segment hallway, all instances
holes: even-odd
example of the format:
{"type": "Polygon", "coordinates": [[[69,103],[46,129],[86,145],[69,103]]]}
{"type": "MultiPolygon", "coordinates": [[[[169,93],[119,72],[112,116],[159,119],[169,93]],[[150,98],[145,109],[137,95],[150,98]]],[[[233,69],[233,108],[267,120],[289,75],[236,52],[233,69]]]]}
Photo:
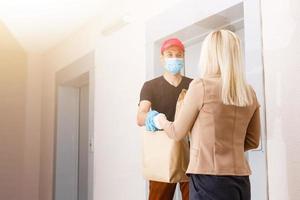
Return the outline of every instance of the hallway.
{"type": "MultiPolygon", "coordinates": [[[[0,113],[0,200],[136,200],[147,199],[148,192],[148,183],[142,175],[143,129],[136,125],[136,114],[138,107],[140,91],[144,82],[162,74],[163,70],[160,64],[159,48],[167,38],[176,37],[182,40],[186,49],[185,64],[182,74],[194,79],[200,77],[199,58],[204,37],[212,30],[223,28],[231,30],[241,38],[244,55],[247,79],[256,91],[261,107],[261,130],[260,146],[246,155],[254,174],[250,175],[252,200],[298,200],[300,195],[300,158],[300,138],[298,125],[300,121],[300,90],[297,86],[299,81],[300,64],[300,3],[296,0],[175,0],[153,1],[137,0],[43,0],[13,0],[0,2],[0,64],[1,68],[0,79],[1,94],[0,113]]],[[[181,200],[179,191],[173,199],[181,200]]]]}

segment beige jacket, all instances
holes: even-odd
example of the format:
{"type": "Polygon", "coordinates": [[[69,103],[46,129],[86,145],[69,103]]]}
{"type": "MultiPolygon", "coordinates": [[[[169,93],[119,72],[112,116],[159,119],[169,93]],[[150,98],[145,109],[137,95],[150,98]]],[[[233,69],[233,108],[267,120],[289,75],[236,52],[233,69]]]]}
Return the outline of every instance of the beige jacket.
{"type": "Polygon", "coordinates": [[[230,175],[243,176],[252,174],[249,165],[245,157],[244,152],[250,149],[254,149],[259,146],[260,130],[260,121],[259,106],[254,89],[252,94],[253,102],[252,106],[242,107],[228,105],[224,105],[221,100],[221,87],[222,85],[220,76],[212,76],[207,78],[195,80],[191,83],[178,116],[173,123],[166,120],[161,122],[163,128],[170,138],[179,140],[186,136],[191,129],[190,163],[187,170],[187,174],[230,175]]]}

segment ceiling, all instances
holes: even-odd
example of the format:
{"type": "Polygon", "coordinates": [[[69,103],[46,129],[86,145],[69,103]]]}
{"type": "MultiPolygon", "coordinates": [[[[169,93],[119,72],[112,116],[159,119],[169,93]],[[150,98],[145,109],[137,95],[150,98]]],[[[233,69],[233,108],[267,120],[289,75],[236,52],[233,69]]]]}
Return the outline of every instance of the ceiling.
{"type": "Polygon", "coordinates": [[[4,22],[8,28],[26,50],[30,52],[44,52],[56,45],[73,33],[77,31],[89,21],[97,19],[99,23],[104,25],[108,23],[113,19],[117,17],[122,17],[122,15],[129,14],[136,18],[145,18],[158,13],[171,6],[181,0],[150,0],[69,0],[0,0],[0,20],[4,22]]]}

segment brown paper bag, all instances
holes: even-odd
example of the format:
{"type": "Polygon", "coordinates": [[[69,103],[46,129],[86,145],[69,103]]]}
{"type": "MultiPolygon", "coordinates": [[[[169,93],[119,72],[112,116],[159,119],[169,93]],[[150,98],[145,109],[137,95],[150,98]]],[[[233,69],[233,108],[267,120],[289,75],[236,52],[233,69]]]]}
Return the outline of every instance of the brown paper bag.
{"type": "MultiPolygon", "coordinates": [[[[185,175],[188,166],[189,160],[189,146],[187,137],[178,142],[172,139],[170,139],[164,131],[151,132],[145,131],[143,137],[143,174],[145,179],[155,181],[172,183],[183,182],[188,181],[188,177],[185,175]]],[[[186,90],[182,90],[180,94],[177,102],[175,118],[177,116],[181,106],[186,90]]]]}

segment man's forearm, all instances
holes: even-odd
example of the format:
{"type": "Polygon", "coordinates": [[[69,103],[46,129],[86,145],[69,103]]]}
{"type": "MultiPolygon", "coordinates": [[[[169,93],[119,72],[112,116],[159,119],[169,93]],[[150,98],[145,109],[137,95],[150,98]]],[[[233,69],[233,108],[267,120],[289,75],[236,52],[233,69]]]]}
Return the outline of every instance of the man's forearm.
{"type": "Polygon", "coordinates": [[[137,116],[137,125],[140,126],[144,126],[145,125],[145,121],[147,116],[147,113],[145,112],[139,112],[137,116]]]}

